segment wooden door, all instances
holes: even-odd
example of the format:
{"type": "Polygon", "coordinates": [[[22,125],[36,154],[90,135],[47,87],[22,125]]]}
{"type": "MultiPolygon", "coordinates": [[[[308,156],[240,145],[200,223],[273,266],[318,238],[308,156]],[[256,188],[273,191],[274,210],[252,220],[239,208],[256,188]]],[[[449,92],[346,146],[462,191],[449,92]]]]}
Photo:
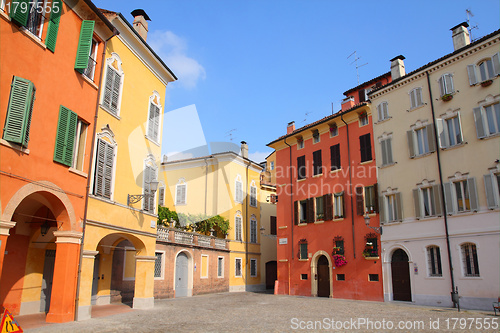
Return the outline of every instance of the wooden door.
{"type": "Polygon", "coordinates": [[[274,289],[275,281],[276,279],[277,281],[277,262],[275,261],[270,261],[266,263],[266,289],[274,289]]]}
{"type": "Polygon", "coordinates": [[[317,272],[317,282],[318,290],[317,297],[330,297],[330,281],[329,266],[328,259],[323,255],[318,259],[317,272]]]}
{"type": "Polygon", "coordinates": [[[409,263],[407,254],[404,250],[398,249],[393,253],[391,263],[392,284],[393,288],[393,300],[398,301],[412,301],[410,281],[409,263]]]}
{"type": "Polygon", "coordinates": [[[53,282],[53,274],[54,270],[56,250],[46,250],[45,253],[44,269],[43,270],[42,285],[40,299],[40,312],[48,313],[50,308],[51,295],[51,291],[53,282]]]}

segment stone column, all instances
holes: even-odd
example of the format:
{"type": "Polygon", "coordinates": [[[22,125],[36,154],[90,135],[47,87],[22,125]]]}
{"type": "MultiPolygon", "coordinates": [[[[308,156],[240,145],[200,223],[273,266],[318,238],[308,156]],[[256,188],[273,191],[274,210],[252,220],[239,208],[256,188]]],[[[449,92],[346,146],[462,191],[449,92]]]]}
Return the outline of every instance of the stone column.
{"type": "Polygon", "coordinates": [[[55,231],[54,235],[56,238],[56,254],[53,278],[53,285],[51,293],[51,302],[49,311],[46,317],[46,322],[60,323],[74,320],[76,291],[78,268],[80,244],[82,236],[82,232],[70,231],[55,231]]]}
{"type": "Polygon", "coordinates": [[[9,236],[10,229],[14,227],[17,223],[13,221],[0,221],[0,277],[2,271],[5,252],[6,247],[7,239],[9,236]]]}
{"type": "Polygon", "coordinates": [[[154,307],[154,274],[155,256],[138,256],[137,254],[136,259],[135,287],[133,303],[133,309],[149,309],[154,307]]]}
{"type": "Polygon", "coordinates": [[[78,321],[86,320],[91,318],[91,306],[92,290],[93,280],[94,266],[95,264],[99,265],[99,263],[95,263],[95,257],[100,252],[96,251],[84,250],[83,254],[81,270],[80,283],[77,318],[78,321]]]}

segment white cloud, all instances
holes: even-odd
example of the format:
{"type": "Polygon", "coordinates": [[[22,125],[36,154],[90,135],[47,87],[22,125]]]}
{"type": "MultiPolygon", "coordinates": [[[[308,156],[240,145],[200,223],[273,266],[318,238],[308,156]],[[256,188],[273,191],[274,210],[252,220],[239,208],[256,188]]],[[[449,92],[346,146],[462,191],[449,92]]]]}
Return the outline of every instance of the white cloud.
{"type": "Polygon", "coordinates": [[[249,159],[255,162],[259,163],[264,162],[266,157],[271,153],[269,152],[261,152],[257,151],[249,154],[249,159]]]}
{"type": "Polygon", "coordinates": [[[149,44],[175,74],[178,78],[181,85],[189,89],[196,87],[197,82],[206,78],[206,73],[204,67],[196,60],[187,56],[187,44],[185,40],[170,31],[161,31],[157,30],[151,32],[148,36],[148,42],[149,44]]]}

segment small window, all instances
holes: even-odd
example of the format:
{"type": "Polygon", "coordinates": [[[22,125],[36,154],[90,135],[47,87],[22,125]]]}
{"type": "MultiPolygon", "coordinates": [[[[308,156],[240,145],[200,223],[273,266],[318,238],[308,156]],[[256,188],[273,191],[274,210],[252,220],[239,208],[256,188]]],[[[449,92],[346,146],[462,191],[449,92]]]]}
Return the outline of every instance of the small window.
{"type": "Polygon", "coordinates": [[[379,275],[377,274],[369,274],[369,281],[374,282],[378,282],[379,280],[379,275]]]}
{"type": "Polygon", "coordinates": [[[322,221],[325,219],[324,210],[324,197],[323,196],[315,198],[316,209],[316,221],[322,221]]]}
{"type": "Polygon", "coordinates": [[[467,68],[469,79],[469,84],[474,85],[480,82],[488,81],[493,79],[500,74],[500,58],[499,53],[495,53],[491,58],[484,59],[476,65],[477,64],[468,65],[467,68]]]}
{"type": "Polygon", "coordinates": [[[343,255],[345,254],[344,245],[344,240],[340,237],[336,237],[333,242],[334,247],[332,253],[334,255],[343,255]]]}
{"type": "Polygon", "coordinates": [[[491,59],[487,59],[478,64],[479,72],[481,80],[481,81],[485,81],[491,79],[495,77],[495,75],[493,67],[493,63],[491,59]]]}
{"type": "Polygon", "coordinates": [[[366,257],[370,258],[377,257],[379,256],[378,247],[378,239],[375,237],[370,237],[368,236],[373,236],[373,234],[368,234],[366,240],[365,248],[363,252],[363,256],[366,257]]]}
{"type": "Polygon", "coordinates": [[[362,135],[359,138],[360,146],[361,162],[365,162],[373,160],[372,159],[371,141],[371,137],[370,133],[366,133],[368,134],[362,135]]]}
{"type": "Polygon", "coordinates": [[[307,280],[308,278],[308,274],[301,274],[301,280],[307,280]]]}
{"type": "Polygon", "coordinates": [[[270,164],[270,169],[271,171],[274,170],[274,161],[271,161],[270,164]]]}
{"type": "Polygon", "coordinates": [[[252,277],[256,277],[257,275],[257,259],[250,259],[250,276],[252,277]]]}
{"type": "Polygon", "coordinates": [[[158,205],[162,207],[164,206],[165,198],[165,189],[163,186],[158,188],[158,205]]]}
{"type": "Polygon", "coordinates": [[[470,196],[469,191],[468,184],[467,180],[463,180],[461,181],[457,181],[453,183],[455,191],[457,208],[458,212],[461,212],[470,211],[471,207],[470,206],[470,196]]]}
{"type": "Polygon", "coordinates": [[[445,95],[454,94],[453,78],[452,74],[448,73],[441,76],[438,81],[439,82],[441,97],[445,95]]]}
{"type": "Polygon", "coordinates": [[[470,177],[465,179],[452,180],[451,182],[444,184],[446,210],[448,214],[459,213],[473,211],[477,211],[479,207],[477,192],[475,177],[470,177]]]}
{"type": "Polygon", "coordinates": [[[297,149],[301,149],[304,148],[304,141],[302,137],[299,137],[297,140],[297,149]]]}
{"type": "Polygon", "coordinates": [[[149,102],[148,122],[147,129],[147,138],[157,143],[159,142],[160,134],[160,123],[162,111],[161,110],[160,99],[159,94],[155,91],[151,97],[150,95],[149,102]]]}
{"type": "Polygon", "coordinates": [[[103,139],[99,138],[97,141],[97,149],[95,157],[94,177],[94,181],[93,194],[104,198],[111,199],[111,194],[112,180],[114,164],[114,147],[103,139]]]}
{"type": "Polygon", "coordinates": [[[316,150],[318,151],[313,152],[313,174],[315,175],[319,175],[323,173],[322,166],[322,157],[321,150],[316,150]]]}
{"type": "Polygon", "coordinates": [[[83,171],[84,167],[85,148],[86,142],[88,123],[87,123],[80,119],[78,119],[75,137],[74,151],[74,155],[72,165],[73,168],[78,170],[83,171]]]}
{"type": "Polygon", "coordinates": [[[235,277],[242,277],[242,259],[240,258],[235,258],[235,277]]]}
{"type": "Polygon", "coordinates": [[[308,246],[307,241],[302,240],[299,244],[299,259],[308,259],[308,246]]]}
{"type": "Polygon", "coordinates": [[[302,223],[306,223],[307,221],[307,200],[301,200],[299,203],[299,211],[300,217],[299,222],[302,223]]]}
{"type": "Polygon", "coordinates": [[[480,277],[479,271],[477,251],[476,245],[472,243],[466,243],[461,246],[462,258],[463,266],[463,270],[464,276],[469,277],[480,277]]]}
{"type": "Polygon", "coordinates": [[[456,116],[444,119],[437,119],[436,125],[437,124],[439,143],[441,148],[446,148],[458,145],[463,142],[461,126],[460,118],[458,112],[456,116]]]}
{"type": "Polygon", "coordinates": [[[330,136],[331,137],[339,136],[338,135],[338,128],[336,124],[332,124],[332,126],[331,124],[329,128],[330,136]]]}
{"type": "Polygon", "coordinates": [[[305,160],[305,156],[301,156],[297,158],[297,166],[298,180],[305,179],[306,177],[306,169],[305,160]]]}
{"type": "Polygon", "coordinates": [[[401,195],[402,193],[398,193],[390,194],[384,196],[384,200],[383,211],[381,211],[381,222],[392,222],[401,221],[402,219],[401,195]]]}
{"type": "Polygon", "coordinates": [[[490,173],[483,176],[486,194],[488,209],[495,209],[499,207],[500,199],[500,173],[490,173]]]}
{"type": "Polygon", "coordinates": [[[364,113],[359,114],[359,122],[360,126],[363,126],[368,125],[369,122],[367,113],[366,112],[362,112],[364,113]]]}
{"type": "Polygon", "coordinates": [[[377,186],[373,185],[372,186],[368,186],[364,187],[364,194],[365,212],[371,214],[375,213],[377,210],[377,204],[378,206],[377,199],[376,187],[377,186]]]}
{"type": "Polygon", "coordinates": [[[116,116],[119,115],[123,78],[124,73],[123,73],[121,65],[121,60],[117,54],[113,53],[111,57],[106,60],[106,71],[102,96],[102,101],[101,103],[104,109],[116,116]]]}
{"type": "Polygon", "coordinates": [[[317,130],[313,130],[313,143],[318,143],[320,142],[320,138],[319,131],[317,130]]]}
{"type": "Polygon", "coordinates": [[[156,278],[161,278],[163,275],[163,252],[155,252],[155,257],[154,276],[156,278]]]}
{"type": "Polygon", "coordinates": [[[218,278],[222,278],[224,275],[224,258],[222,257],[218,257],[218,261],[217,272],[218,272],[217,274],[218,278]]]}
{"type": "Polygon", "coordinates": [[[242,177],[238,176],[237,177],[235,181],[235,202],[240,203],[244,202],[243,201],[243,188],[241,178],[242,177]]]}
{"type": "Polygon", "coordinates": [[[382,102],[377,106],[378,120],[379,122],[385,120],[389,118],[388,109],[388,103],[386,102],[382,102]]]}
{"type": "Polygon", "coordinates": [[[339,281],[345,281],[345,274],[337,274],[336,276],[336,280],[339,281]]]}
{"type": "Polygon", "coordinates": [[[441,258],[440,252],[440,248],[437,246],[432,245],[434,246],[428,246],[427,248],[428,266],[428,275],[431,277],[441,277],[442,275],[441,258]]]}
{"type": "Polygon", "coordinates": [[[417,157],[435,151],[435,137],[434,126],[431,124],[425,126],[408,131],[407,132],[407,136],[410,153],[410,158],[417,157]]]}
{"type": "Polygon", "coordinates": [[[422,88],[416,88],[412,90],[411,90],[409,94],[410,96],[410,109],[413,109],[419,107],[423,105],[422,94],[422,88]]]}

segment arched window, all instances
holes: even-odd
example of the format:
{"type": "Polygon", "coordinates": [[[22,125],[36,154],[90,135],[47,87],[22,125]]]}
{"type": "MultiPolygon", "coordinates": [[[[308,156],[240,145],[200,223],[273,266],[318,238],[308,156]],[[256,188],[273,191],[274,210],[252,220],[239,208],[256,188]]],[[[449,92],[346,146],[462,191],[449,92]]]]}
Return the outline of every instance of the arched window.
{"type": "Polygon", "coordinates": [[[101,133],[97,133],[96,148],[95,146],[96,152],[93,179],[93,187],[92,194],[103,198],[112,199],[115,164],[115,158],[117,146],[113,133],[109,127],[104,127],[101,133]]]}
{"type": "Polygon", "coordinates": [[[147,137],[154,142],[159,143],[160,133],[160,125],[161,120],[162,108],[160,102],[160,97],[158,92],[154,91],[152,95],[149,98],[149,106],[147,132],[147,137]]]}
{"type": "Polygon", "coordinates": [[[250,243],[257,243],[257,220],[255,215],[252,215],[250,219],[250,243]]]}
{"type": "Polygon", "coordinates": [[[120,58],[117,53],[112,53],[112,56],[106,60],[106,72],[104,84],[104,88],[103,95],[101,103],[104,109],[116,116],[119,116],[120,107],[124,73],[121,66],[122,62],[120,58]]]}
{"type": "Polygon", "coordinates": [[[235,219],[235,240],[240,241],[242,241],[242,218],[241,213],[239,210],[236,214],[235,219]]]}

